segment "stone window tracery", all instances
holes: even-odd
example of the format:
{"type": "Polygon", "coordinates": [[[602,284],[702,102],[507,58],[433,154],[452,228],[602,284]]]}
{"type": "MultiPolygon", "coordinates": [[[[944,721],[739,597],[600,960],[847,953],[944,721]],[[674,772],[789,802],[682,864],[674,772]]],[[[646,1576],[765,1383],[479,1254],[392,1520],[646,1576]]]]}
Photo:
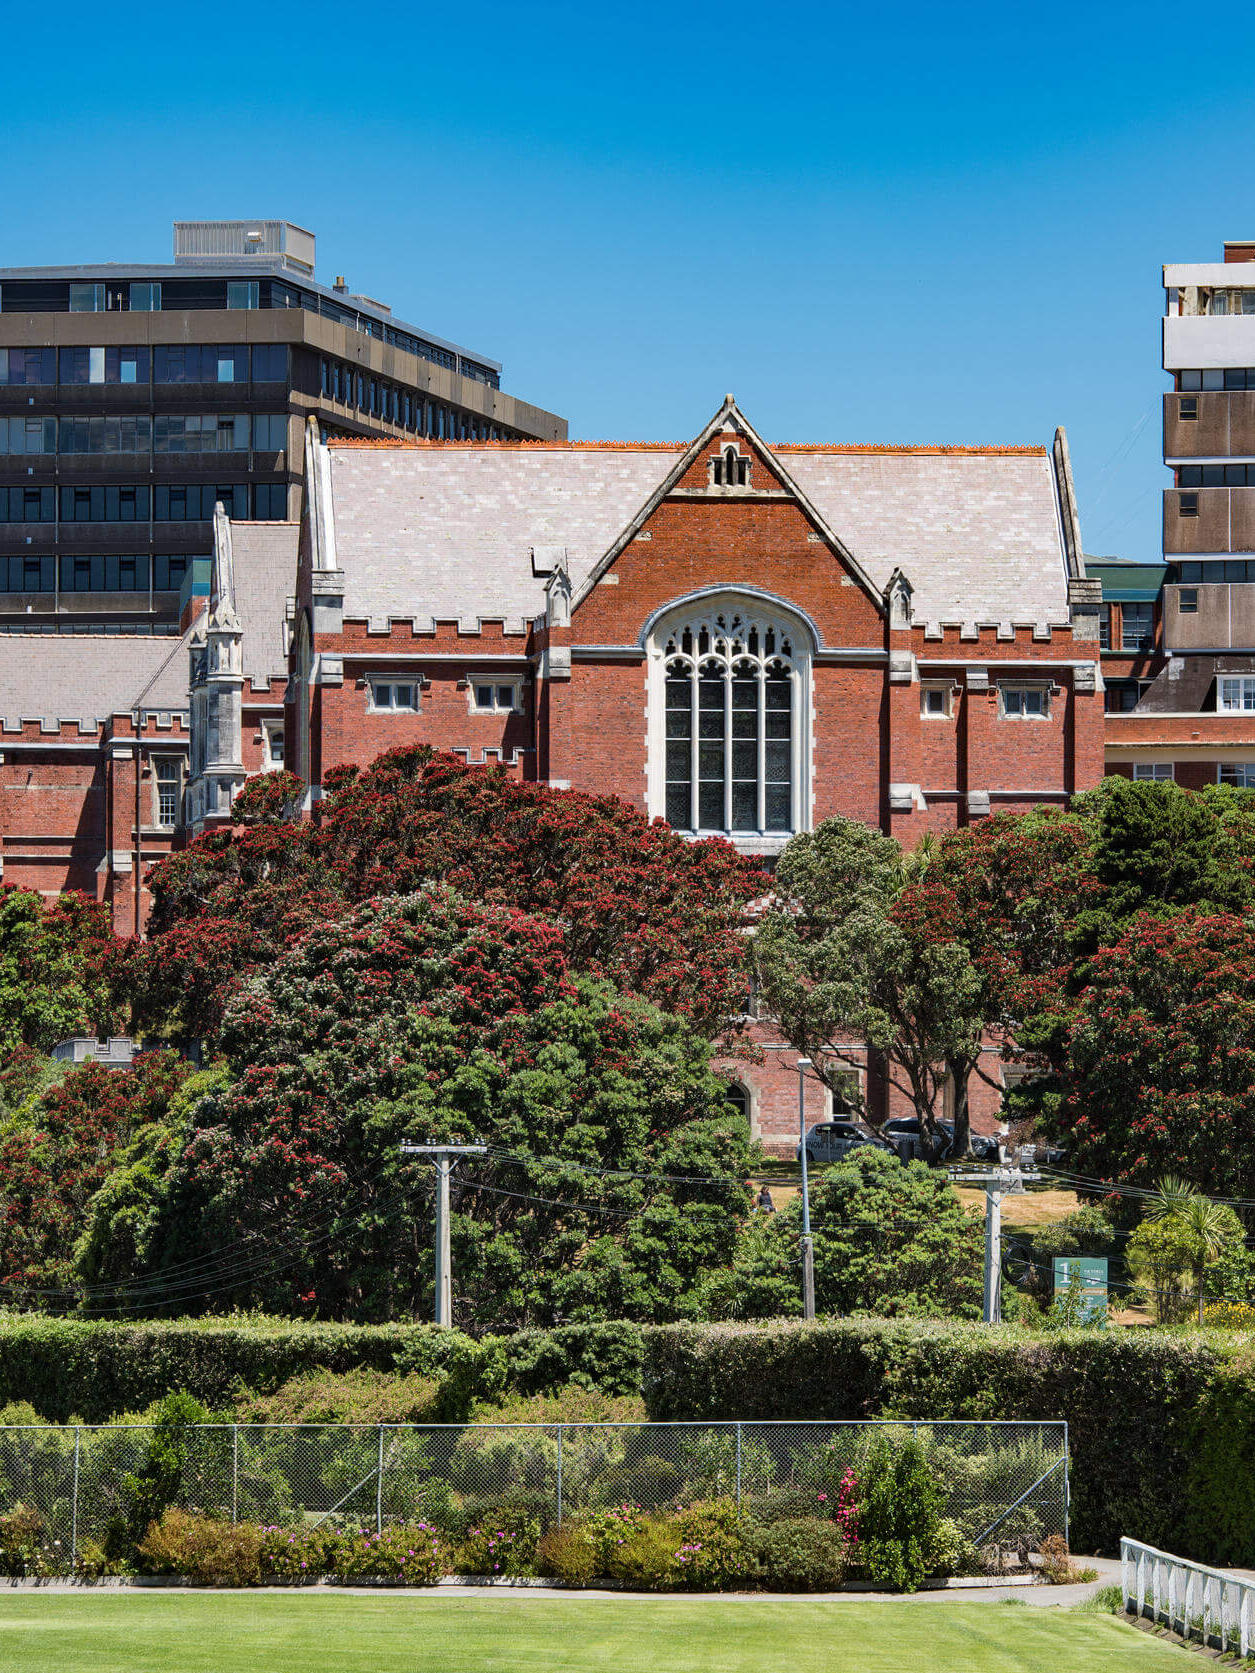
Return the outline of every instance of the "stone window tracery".
{"type": "Polygon", "coordinates": [[[732,605],[672,620],[655,636],[663,667],[662,695],[665,723],[664,815],[675,830],[740,836],[785,836],[802,827],[801,743],[809,683],[801,677],[810,660],[794,626],[770,613],[732,605]]]}

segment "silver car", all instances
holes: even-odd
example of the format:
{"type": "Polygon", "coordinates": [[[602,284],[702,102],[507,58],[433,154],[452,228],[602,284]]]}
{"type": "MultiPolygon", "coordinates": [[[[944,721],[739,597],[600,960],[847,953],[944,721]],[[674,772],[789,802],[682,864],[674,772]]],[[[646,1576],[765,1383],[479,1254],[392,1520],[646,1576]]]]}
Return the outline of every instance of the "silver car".
{"type": "MultiPolygon", "coordinates": [[[[828,1164],[842,1160],[852,1149],[868,1145],[878,1148],[887,1148],[882,1142],[848,1120],[833,1120],[815,1125],[807,1131],[805,1142],[808,1163],[828,1164]]],[[[802,1148],[799,1144],[796,1154],[798,1162],[802,1160],[802,1148]]]]}

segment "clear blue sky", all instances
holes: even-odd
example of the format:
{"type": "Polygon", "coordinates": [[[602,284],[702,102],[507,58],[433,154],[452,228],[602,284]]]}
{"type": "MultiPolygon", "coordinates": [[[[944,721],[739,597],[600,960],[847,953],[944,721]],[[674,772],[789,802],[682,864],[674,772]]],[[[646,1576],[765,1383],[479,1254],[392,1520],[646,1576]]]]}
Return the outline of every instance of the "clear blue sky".
{"type": "Polygon", "coordinates": [[[1159,546],[1160,264],[1217,258],[1224,237],[1255,236],[1251,185],[1254,18],[1240,6],[1196,12],[1164,4],[774,6],[301,4],[231,9],[66,4],[6,9],[2,265],[167,257],[174,217],[286,216],[318,233],[320,278],[340,273],[411,320],[504,361],[506,388],[568,416],[577,437],[691,437],[730,389],[770,440],[1044,442],[1061,421],[1071,437],[1087,550],[1150,558],[1159,546]]]}

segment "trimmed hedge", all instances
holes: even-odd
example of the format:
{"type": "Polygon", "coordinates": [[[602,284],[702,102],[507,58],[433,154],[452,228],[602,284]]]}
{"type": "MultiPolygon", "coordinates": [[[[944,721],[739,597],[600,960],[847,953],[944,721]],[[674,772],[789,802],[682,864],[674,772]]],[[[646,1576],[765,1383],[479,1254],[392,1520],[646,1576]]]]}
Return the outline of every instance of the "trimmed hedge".
{"type": "MultiPolygon", "coordinates": [[[[647,1407],[653,1419],[743,1418],[1065,1419],[1070,1427],[1072,1543],[1077,1550],[1114,1550],[1122,1533],[1205,1561],[1222,1556],[1217,1498],[1233,1498],[1222,1555],[1231,1562],[1255,1520],[1255,1439],[1249,1429],[1253,1384],[1225,1358],[1233,1338],[1142,1330],[1080,1331],[1034,1336],[1012,1328],[910,1321],[842,1320],[757,1326],[666,1326],[646,1331],[643,1386],[647,1407]],[[1208,1445],[1200,1452],[1201,1431],[1209,1432],[1208,1445]]],[[[1242,1562],[1255,1557],[1248,1542],[1242,1562]]]]}
{"type": "Polygon", "coordinates": [[[464,1421],[474,1400],[545,1393],[574,1383],[615,1395],[642,1391],[651,1419],[760,1418],[1066,1419],[1072,1454],[1072,1542],[1077,1550],[1115,1550],[1122,1532],[1203,1561],[1255,1565],[1255,1351],[1246,1338],[1228,1332],[1080,1331],[1033,1335],[1017,1329],[930,1321],[860,1319],[742,1325],[574,1325],[479,1341],[428,1325],[357,1326],[256,1319],[115,1323],[0,1315],[0,1404],[28,1401],[45,1420],[98,1422],[144,1409],[170,1391],[186,1390],[211,1408],[227,1408],[242,1388],[267,1396],[292,1378],[324,1370],[340,1375],[362,1369],[432,1378],[438,1389],[435,1413],[445,1421],[464,1421]]]}
{"type": "Polygon", "coordinates": [[[510,1338],[473,1338],[428,1324],[357,1325],[269,1319],[201,1319],[125,1323],[48,1318],[42,1315],[0,1315],[0,1405],[28,1401],[47,1421],[97,1423],[145,1409],[171,1391],[187,1391],[213,1409],[227,1408],[241,1389],[269,1396],[292,1378],[324,1370],[339,1375],[363,1369],[433,1378],[442,1390],[435,1416],[446,1421],[462,1421],[474,1399],[494,1399],[504,1392],[541,1393],[573,1383],[616,1395],[640,1391],[644,1333],[638,1324],[619,1322],[523,1331],[510,1338]]]}

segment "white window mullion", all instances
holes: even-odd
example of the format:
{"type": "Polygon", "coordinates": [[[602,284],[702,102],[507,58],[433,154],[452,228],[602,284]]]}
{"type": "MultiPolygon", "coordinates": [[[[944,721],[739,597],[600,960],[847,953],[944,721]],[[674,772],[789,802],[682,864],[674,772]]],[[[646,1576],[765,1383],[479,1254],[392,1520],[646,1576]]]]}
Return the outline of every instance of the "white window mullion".
{"type": "Polygon", "coordinates": [[[723,824],[725,833],[731,833],[732,829],[732,670],[730,662],[725,661],[723,673],[724,687],[723,766],[724,814],[723,824]]]}
{"type": "Polygon", "coordinates": [[[699,743],[700,719],[698,683],[700,670],[695,656],[690,667],[690,827],[694,833],[699,830],[699,743]]]}
{"type": "Polygon", "coordinates": [[[760,833],[766,831],[766,721],[765,692],[766,672],[760,655],[756,670],[756,686],[757,708],[756,720],[757,734],[756,746],[757,804],[757,828],[760,833]]]}

